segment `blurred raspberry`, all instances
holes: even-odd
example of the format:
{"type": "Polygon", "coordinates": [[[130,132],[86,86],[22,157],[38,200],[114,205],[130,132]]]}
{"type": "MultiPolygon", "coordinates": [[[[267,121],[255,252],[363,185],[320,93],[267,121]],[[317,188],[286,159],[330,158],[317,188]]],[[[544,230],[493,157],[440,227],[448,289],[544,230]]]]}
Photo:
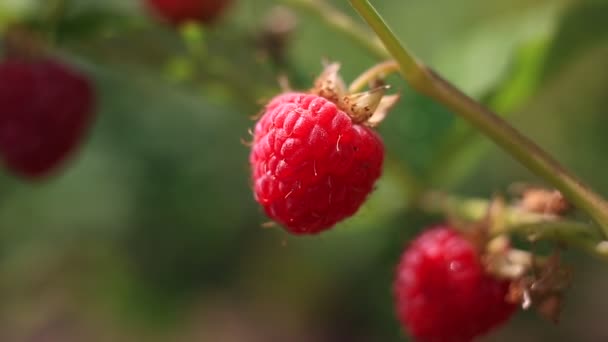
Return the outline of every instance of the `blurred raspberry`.
{"type": "Polygon", "coordinates": [[[233,0],[146,0],[146,4],[151,11],[162,19],[173,25],[177,25],[182,24],[188,21],[193,21],[208,24],[212,23],[219,17],[233,0]]]}
{"type": "Polygon", "coordinates": [[[94,93],[89,80],[77,72],[51,59],[24,59],[10,58],[0,62],[0,156],[6,167],[15,173],[27,178],[38,178],[46,175],[57,168],[80,144],[93,117],[94,93]]]}
{"type": "Polygon", "coordinates": [[[438,226],[425,232],[415,239],[403,254],[398,268],[394,288],[398,317],[401,323],[417,341],[428,342],[465,342],[486,334],[494,328],[506,322],[515,312],[516,306],[505,301],[509,288],[509,281],[496,279],[485,271],[474,245],[449,226],[438,226]]]}

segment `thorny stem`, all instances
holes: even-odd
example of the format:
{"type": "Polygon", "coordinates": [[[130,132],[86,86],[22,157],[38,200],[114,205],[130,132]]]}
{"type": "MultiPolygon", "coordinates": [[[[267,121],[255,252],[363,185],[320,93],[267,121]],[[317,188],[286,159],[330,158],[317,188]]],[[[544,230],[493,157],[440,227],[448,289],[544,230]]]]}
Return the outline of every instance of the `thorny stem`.
{"type": "MultiPolygon", "coordinates": [[[[493,236],[505,233],[511,233],[520,235],[533,241],[540,240],[552,240],[560,242],[566,242],[608,262],[608,243],[604,239],[597,226],[591,223],[584,223],[565,219],[552,215],[533,213],[522,209],[516,206],[506,206],[503,213],[499,216],[502,221],[498,226],[503,228],[491,231],[493,236]]],[[[487,217],[491,202],[483,199],[468,199],[435,193],[427,193],[419,204],[426,212],[436,212],[453,216],[471,222],[477,222],[487,217]]]]}
{"type": "Polygon", "coordinates": [[[374,30],[389,52],[399,64],[403,75],[413,88],[443,104],[466,120],[487,136],[530,170],[560,190],[564,196],[576,206],[585,211],[600,225],[604,233],[608,237],[608,204],[604,199],[589,188],[531,140],[520,133],[497,115],[468,96],[437,74],[418,61],[400,42],[368,0],[350,0],[351,4],[368,24],[374,30]]]}
{"type": "Polygon", "coordinates": [[[364,88],[367,84],[379,78],[384,78],[389,74],[395,72],[399,72],[400,70],[399,64],[393,60],[391,60],[378,64],[372,67],[363,73],[354,80],[350,85],[348,89],[349,93],[355,93],[359,91],[364,88]]]}

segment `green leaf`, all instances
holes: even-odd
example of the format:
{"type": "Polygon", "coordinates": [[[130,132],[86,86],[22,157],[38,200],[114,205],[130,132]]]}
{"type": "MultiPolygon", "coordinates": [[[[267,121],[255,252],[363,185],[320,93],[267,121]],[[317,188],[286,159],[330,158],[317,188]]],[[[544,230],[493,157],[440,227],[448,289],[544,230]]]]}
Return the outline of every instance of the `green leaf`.
{"type": "Polygon", "coordinates": [[[544,3],[540,6],[494,20],[484,25],[474,26],[468,34],[456,36],[451,40],[450,45],[443,47],[431,61],[431,65],[435,66],[446,78],[453,82],[466,93],[477,98],[485,95],[497,87],[504,79],[509,77],[513,62],[522,46],[531,41],[545,40],[553,35],[560,12],[562,1],[544,3]]]}
{"type": "Polygon", "coordinates": [[[606,18],[608,18],[608,2],[600,0],[586,0],[575,2],[563,18],[555,39],[552,44],[550,52],[550,57],[545,64],[543,72],[543,78],[548,78],[556,73],[567,64],[596,46],[608,44],[608,25],[606,25],[606,18]]]}

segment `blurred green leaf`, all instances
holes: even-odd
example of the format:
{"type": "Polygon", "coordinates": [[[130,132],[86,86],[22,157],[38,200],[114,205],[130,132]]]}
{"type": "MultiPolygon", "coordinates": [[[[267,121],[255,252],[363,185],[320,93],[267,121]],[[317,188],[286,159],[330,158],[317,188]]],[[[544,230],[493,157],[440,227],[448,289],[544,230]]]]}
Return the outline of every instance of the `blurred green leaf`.
{"type": "Polygon", "coordinates": [[[20,18],[27,17],[33,14],[35,8],[36,0],[0,0],[0,33],[4,30],[7,24],[20,18]]]}
{"type": "MultiPolygon", "coordinates": [[[[552,30],[553,35],[541,35],[534,39],[520,45],[516,58],[510,67],[511,73],[504,83],[488,94],[487,101],[491,107],[504,115],[512,113],[517,110],[534,96],[547,83],[552,65],[564,63],[574,56],[601,43],[606,41],[606,25],[603,25],[603,30],[597,30],[600,25],[599,18],[603,18],[608,11],[608,6],[599,2],[590,1],[577,3],[565,9],[560,19],[558,28],[552,30]],[[580,39],[575,35],[585,32],[589,37],[580,39]],[[588,34],[596,30],[597,34],[588,34]],[[592,16],[586,15],[593,12],[592,16]],[[581,25],[587,25],[581,29],[581,25]]],[[[464,177],[468,175],[491,145],[468,126],[459,122],[446,138],[438,154],[435,164],[431,165],[432,174],[431,178],[433,184],[448,186],[456,184],[464,177]],[[445,165],[449,166],[446,171],[445,165]]],[[[555,67],[555,71],[563,69],[563,64],[559,67],[555,67]]]]}
{"type": "Polygon", "coordinates": [[[205,275],[205,271],[225,262],[226,244],[232,242],[243,227],[258,226],[257,208],[252,200],[242,203],[243,193],[249,193],[247,159],[248,150],[241,142],[241,138],[247,136],[247,129],[251,124],[245,115],[235,113],[233,109],[209,105],[204,98],[192,95],[182,89],[173,89],[154,78],[131,76],[127,79],[115,73],[101,70],[98,78],[104,93],[105,140],[112,148],[115,154],[124,160],[122,166],[130,168],[135,175],[130,187],[134,192],[136,220],[128,238],[130,249],[145,274],[159,281],[168,281],[176,285],[213,279],[205,275]]]}
{"type": "Polygon", "coordinates": [[[60,21],[58,35],[63,40],[68,40],[75,41],[89,39],[93,37],[109,37],[120,34],[121,32],[142,26],[142,24],[131,16],[123,13],[117,12],[107,8],[88,8],[78,12],[71,13],[60,21]]]}
{"type": "MultiPolygon", "coordinates": [[[[430,167],[430,183],[436,186],[451,186],[456,184],[470,173],[473,168],[477,167],[481,159],[492,144],[467,124],[458,120],[444,138],[440,147],[435,153],[434,163],[430,167]]],[[[487,101],[490,107],[505,116],[517,110],[537,92],[541,86],[541,72],[543,64],[546,60],[549,44],[547,39],[535,40],[522,45],[512,63],[509,77],[490,94],[487,101]]]]}
{"type": "Polygon", "coordinates": [[[604,45],[608,44],[608,26],[605,19],[608,18],[608,2],[601,0],[580,0],[573,3],[570,9],[562,19],[560,27],[555,40],[553,41],[550,52],[550,57],[545,64],[543,70],[543,78],[548,78],[556,73],[567,64],[583,54],[587,51],[599,45],[604,45]]]}
{"type": "Polygon", "coordinates": [[[454,37],[448,46],[443,47],[440,52],[430,62],[448,79],[453,82],[466,93],[475,98],[485,95],[500,85],[505,78],[509,78],[508,74],[512,68],[513,61],[516,57],[521,46],[531,41],[545,40],[552,36],[561,10],[563,1],[543,2],[538,6],[488,22],[483,25],[473,27],[469,34],[454,37]]]}

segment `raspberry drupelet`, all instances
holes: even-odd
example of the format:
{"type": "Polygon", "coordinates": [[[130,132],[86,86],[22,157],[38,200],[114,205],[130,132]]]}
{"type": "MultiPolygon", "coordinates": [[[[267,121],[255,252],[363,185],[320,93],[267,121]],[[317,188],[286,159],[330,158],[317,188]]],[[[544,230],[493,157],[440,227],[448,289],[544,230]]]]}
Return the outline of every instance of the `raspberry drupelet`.
{"type": "Polygon", "coordinates": [[[454,229],[448,226],[436,226],[424,232],[412,242],[403,254],[397,272],[394,288],[398,318],[403,326],[418,342],[466,342],[483,335],[505,322],[513,315],[517,306],[505,300],[509,290],[510,282],[496,278],[486,272],[477,250],[473,244],[454,229]]]}
{"type": "Polygon", "coordinates": [[[357,211],[373,188],[376,181],[381,175],[384,156],[384,147],[380,137],[364,123],[370,119],[374,111],[383,111],[378,107],[383,93],[377,90],[350,97],[346,94],[337,75],[337,67],[333,64],[317,82],[317,87],[311,93],[289,92],[277,96],[269,102],[255,127],[253,144],[249,159],[252,168],[254,196],[269,217],[283,225],[290,232],[296,234],[315,234],[330,228],[340,221],[351,216],[357,211]]]}

